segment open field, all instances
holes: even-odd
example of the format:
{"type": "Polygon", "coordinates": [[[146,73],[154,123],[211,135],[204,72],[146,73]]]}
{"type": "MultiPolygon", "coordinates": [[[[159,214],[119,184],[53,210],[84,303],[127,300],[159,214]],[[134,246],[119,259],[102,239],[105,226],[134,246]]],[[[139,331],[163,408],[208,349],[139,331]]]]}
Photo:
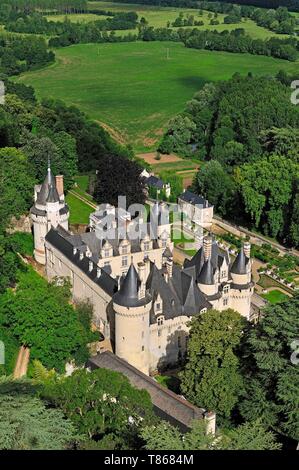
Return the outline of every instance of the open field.
{"type": "Polygon", "coordinates": [[[108,16],[101,16],[93,14],[87,14],[89,13],[85,14],[77,14],[57,15],[49,15],[45,17],[50,21],[61,22],[65,21],[66,16],[69,21],[70,21],[74,23],[85,23],[99,20],[108,18],[108,16]]]}
{"type": "Polygon", "coordinates": [[[70,105],[76,105],[93,119],[105,123],[117,132],[123,140],[133,145],[136,150],[143,151],[154,148],[161,137],[169,119],[184,109],[186,103],[206,82],[229,79],[236,71],[244,75],[250,72],[259,75],[274,74],[282,69],[293,74],[298,70],[298,64],[263,56],[205,51],[185,48],[181,43],[158,42],[146,42],[78,45],[56,50],[57,63],[41,70],[33,71],[16,78],[17,81],[34,87],[39,98],[46,97],[61,99],[70,105]],[[169,60],[165,53],[169,48],[169,60]]]}
{"type": "Polygon", "coordinates": [[[226,15],[222,14],[218,14],[219,25],[210,25],[210,19],[208,16],[210,12],[204,10],[202,16],[199,15],[199,10],[195,9],[166,7],[160,7],[156,5],[146,5],[126,4],[102,1],[100,2],[88,2],[89,8],[94,10],[119,11],[134,11],[138,14],[139,18],[143,17],[148,21],[150,26],[159,27],[166,27],[169,20],[171,23],[178,17],[180,12],[184,12],[185,18],[187,14],[194,16],[195,20],[204,22],[204,26],[196,26],[196,28],[203,29],[208,29],[220,31],[227,30],[231,30],[242,27],[249,34],[254,38],[265,39],[272,36],[281,37],[285,37],[285,35],[279,35],[264,28],[256,25],[256,23],[249,19],[244,19],[242,22],[234,24],[224,24],[223,20],[226,15]]]}

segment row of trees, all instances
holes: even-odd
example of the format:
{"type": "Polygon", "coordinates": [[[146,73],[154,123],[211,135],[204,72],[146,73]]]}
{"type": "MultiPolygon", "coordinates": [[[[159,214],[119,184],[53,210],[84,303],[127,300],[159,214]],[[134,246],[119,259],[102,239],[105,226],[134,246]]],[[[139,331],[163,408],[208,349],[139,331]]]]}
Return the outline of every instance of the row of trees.
{"type": "MultiPolygon", "coordinates": [[[[34,13],[29,16],[19,16],[15,21],[7,21],[5,26],[8,31],[23,33],[55,35],[62,35],[72,37],[74,38],[74,43],[88,42],[89,36],[101,31],[124,30],[135,29],[137,26],[138,15],[134,12],[114,12],[111,17],[97,20],[87,24],[83,23],[73,23],[66,17],[63,22],[50,21],[46,19],[46,17],[39,13],[34,13]],[[93,33],[88,32],[92,27],[93,33]]],[[[107,12],[103,12],[104,16],[107,12]]]]}
{"type": "Polygon", "coordinates": [[[294,38],[284,39],[284,40],[273,37],[266,40],[256,39],[252,39],[249,35],[245,34],[245,30],[241,28],[231,31],[224,31],[220,32],[214,31],[201,31],[197,29],[187,32],[181,37],[186,47],[197,48],[195,49],[217,50],[238,53],[248,53],[256,55],[262,55],[271,56],[292,61],[296,61],[298,57],[298,41],[294,38]]]}
{"type": "Polygon", "coordinates": [[[27,14],[32,12],[36,10],[56,10],[60,12],[68,13],[74,11],[87,11],[87,0],[4,0],[0,8],[0,11],[7,12],[13,11],[19,13],[19,12],[27,14]]]}
{"type": "Polygon", "coordinates": [[[169,128],[160,145],[160,151],[166,153],[176,152],[188,156],[196,156],[201,160],[206,160],[195,178],[193,188],[197,193],[202,194],[212,203],[219,214],[230,219],[258,229],[264,233],[295,246],[299,246],[298,215],[298,201],[299,109],[290,103],[290,91],[286,74],[280,73],[276,79],[248,77],[244,79],[237,75],[227,83],[207,84],[188,104],[185,112],[171,120],[169,128]]]}

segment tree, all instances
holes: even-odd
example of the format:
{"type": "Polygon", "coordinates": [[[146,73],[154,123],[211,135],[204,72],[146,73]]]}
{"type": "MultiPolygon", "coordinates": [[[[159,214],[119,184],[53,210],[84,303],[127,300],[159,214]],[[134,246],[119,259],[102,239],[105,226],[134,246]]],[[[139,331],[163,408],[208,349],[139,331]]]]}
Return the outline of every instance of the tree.
{"type": "Polygon", "coordinates": [[[289,232],[289,240],[292,245],[298,248],[299,244],[299,193],[297,192],[294,196],[293,204],[292,209],[291,220],[289,232]]]}
{"type": "Polygon", "coordinates": [[[128,379],[120,373],[101,368],[90,372],[85,369],[77,370],[69,377],[62,377],[45,385],[42,395],[53,404],[60,407],[66,415],[70,418],[81,433],[91,438],[95,436],[100,437],[112,433],[118,436],[130,435],[142,425],[152,421],[152,404],[148,393],[144,390],[137,390],[130,384],[128,379]]]}
{"type": "Polygon", "coordinates": [[[235,194],[235,186],[232,177],[228,175],[220,163],[214,159],[202,165],[194,180],[193,187],[195,193],[202,195],[212,204],[214,205],[217,212],[222,216],[228,214],[235,194]]]}
{"type": "Polygon", "coordinates": [[[125,196],[126,198],[127,207],[135,203],[144,204],[145,200],[145,186],[142,178],[140,175],[142,170],[137,163],[116,155],[110,155],[100,160],[97,169],[97,177],[93,195],[96,201],[99,203],[107,202],[117,207],[118,205],[118,196],[125,196]]]}
{"type": "Polygon", "coordinates": [[[156,450],[279,450],[282,446],[276,442],[274,434],[264,429],[260,420],[250,423],[246,423],[228,432],[224,432],[218,431],[216,435],[207,434],[204,421],[193,421],[190,431],[185,434],[181,434],[178,429],[168,424],[162,422],[155,426],[147,426],[141,430],[141,435],[145,442],[145,448],[149,450],[155,449],[156,450]]]}
{"type": "Polygon", "coordinates": [[[237,403],[243,387],[243,380],[240,371],[238,358],[235,351],[240,344],[243,329],[246,321],[235,311],[229,309],[221,312],[214,310],[210,310],[191,321],[190,338],[188,344],[187,361],[184,369],[180,375],[182,381],[181,390],[188,399],[197,406],[216,411],[221,420],[229,420],[232,411],[237,403]]]}
{"type": "Polygon", "coordinates": [[[261,133],[261,139],[263,146],[268,153],[283,156],[298,162],[299,160],[299,129],[290,127],[283,128],[278,128],[274,127],[261,133]]]}
{"type": "Polygon", "coordinates": [[[28,210],[33,198],[34,178],[26,157],[22,152],[14,148],[2,148],[0,151],[0,229],[3,229],[9,223],[12,216],[18,217],[19,216],[28,210]]]}
{"type": "MultiPolygon", "coordinates": [[[[78,440],[78,435],[71,421],[65,418],[64,414],[60,410],[47,408],[42,400],[29,393],[24,393],[22,390],[15,392],[15,385],[10,387],[10,393],[0,393],[0,450],[59,450],[71,448],[76,440],[78,440]]],[[[7,379],[0,380],[0,390],[7,379]]]]}
{"type": "Polygon", "coordinates": [[[68,285],[56,286],[54,282],[49,284],[29,267],[25,272],[19,272],[17,287],[14,291],[9,290],[0,297],[0,324],[10,329],[14,337],[18,339],[19,343],[29,346],[32,359],[39,359],[46,367],[64,371],[65,363],[75,357],[77,358],[79,363],[84,363],[88,358],[88,351],[86,345],[93,340],[94,336],[79,320],[76,311],[69,303],[70,293],[68,285]]]}
{"type": "Polygon", "coordinates": [[[298,174],[298,166],[292,160],[279,156],[272,156],[263,158],[254,163],[249,163],[242,166],[238,177],[238,181],[245,206],[246,211],[253,221],[256,227],[262,227],[265,233],[275,237],[282,233],[284,225],[284,218],[287,209],[292,197],[293,188],[298,174]]]}
{"type": "Polygon", "coordinates": [[[299,376],[298,365],[292,362],[292,344],[298,336],[299,326],[298,312],[299,304],[299,295],[280,303],[267,307],[260,322],[250,331],[242,352],[242,369],[245,380],[245,392],[240,401],[240,410],[243,417],[247,420],[254,420],[260,417],[265,425],[296,440],[299,440],[299,409],[298,392],[299,376]]]}

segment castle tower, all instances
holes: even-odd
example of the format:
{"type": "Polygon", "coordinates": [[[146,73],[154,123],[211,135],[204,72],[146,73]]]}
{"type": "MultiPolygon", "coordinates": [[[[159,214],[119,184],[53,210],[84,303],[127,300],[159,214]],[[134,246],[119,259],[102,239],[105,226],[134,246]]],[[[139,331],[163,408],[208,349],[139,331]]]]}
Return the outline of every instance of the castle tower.
{"type": "Polygon", "coordinates": [[[250,318],[250,314],[251,298],[253,293],[252,270],[252,265],[250,257],[250,243],[246,243],[241,248],[231,267],[230,271],[232,282],[230,291],[231,301],[231,307],[239,312],[249,320],[250,318]]]}
{"type": "Polygon", "coordinates": [[[33,223],[34,237],[34,256],[37,262],[44,265],[46,264],[45,249],[45,238],[52,226],[56,228],[59,224],[68,231],[69,209],[64,199],[63,180],[63,176],[60,175],[55,178],[52,174],[49,161],[47,175],[42,185],[36,185],[35,187],[34,204],[30,211],[31,218],[33,223]]]}
{"type": "MultiPolygon", "coordinates": [[[[141,371],[148,375],[149,373],[150,323],[151,296],[144,290],[145,279],[140,279],[134,266],[132,263],[121,285],[119,290],[113,297],[113,306],[115,314],[115,354],[141,371]]],[[[140,268],[140,274],[145,275],[143,265],[140,268]]]]}

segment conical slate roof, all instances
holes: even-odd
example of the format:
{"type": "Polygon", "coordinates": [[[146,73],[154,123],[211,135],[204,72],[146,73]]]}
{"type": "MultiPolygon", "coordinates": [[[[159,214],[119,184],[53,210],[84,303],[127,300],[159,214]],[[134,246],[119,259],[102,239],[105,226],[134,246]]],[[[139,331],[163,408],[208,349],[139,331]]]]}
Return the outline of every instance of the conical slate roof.
{"type": "Polygon", "coordinates": [[[238,274],[246,274],[246,269],[247,259],[245,255],[243,247],[242,247],[232,265],[231,269],[231,273],[238,274]]]}
{"type": "Polygon", "coordinates": [[[214,283],[213,267],[210,257],[209,259],[205,261],[202,268],[198,279],[198,283],[201,284],[209,285],[213,285],[214,283]]]}
{"type": "Polygon", "coordinates": [[[49,189],[48,197],[47,198],[47,202],[53,203],[58,202],[59,202],[59,196],[56,187],[56,185],[51,184],[50,188],[49,189]]]}
{"type": "Polygon", "coordinates": [[[37,196],[37,203],[42,205],[46,205],[46,202],[57,202],[55,201],[48,201],[49,195],[51,188],[51,187],[55,188],[51,191],[52,192],[51,199],[55,198],[58,202],[59,201],[59,197],[56,188],[56,182],[51,170],[49,166],[46,177],[37,196]],[[56,195],[55,193],[56,190],[56,195]]]}
{"type": "Polygon", "coordinates": [[[141,303],[138,297],[138,292],[139,280],[137,272],[133,264],[132,263],[124,279],[118,292],[115,294],[113,299],[118,305],[130,307],[136,306],[141,303]]]}

